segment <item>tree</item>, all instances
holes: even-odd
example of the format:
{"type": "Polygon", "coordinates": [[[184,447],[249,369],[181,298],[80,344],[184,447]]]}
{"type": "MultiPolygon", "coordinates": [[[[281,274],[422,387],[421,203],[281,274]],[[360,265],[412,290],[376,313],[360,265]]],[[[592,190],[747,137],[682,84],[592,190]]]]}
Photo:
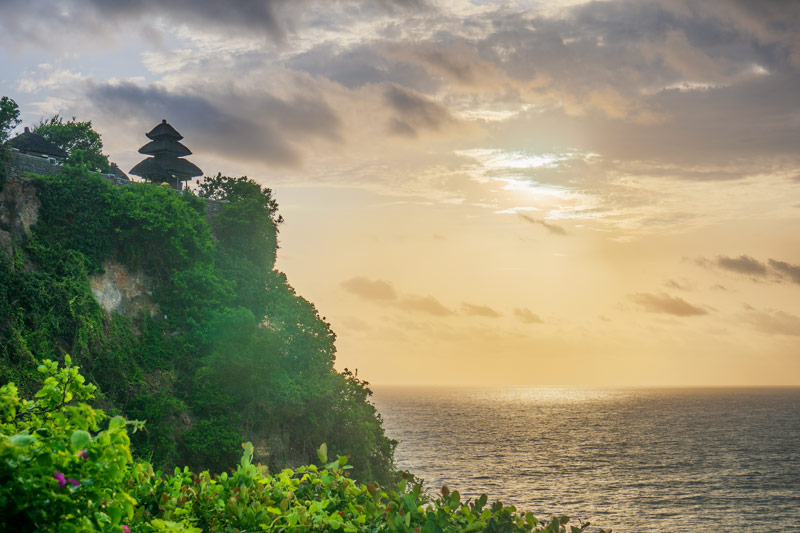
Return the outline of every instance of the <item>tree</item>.
{"type": "Polygon", "coordinates": [[[77,121],[74,116],[70,121],[64,121],[60,115],[56,114],[48,120],[43,119],[35,126],[33,131],[66,151],[69,155],[68,162],[75,165],[85,166],[92,170],[107,172],[110,167],[107,156],[102,153],[103,144],[100,134],[93,129],[91,121],[77,121]]]}
{"type": "Polygon", "coordinates": [[[0,144],[5,143],[11,130],[13,130],[20,122],[20,115],[18,105],[14,100],[4,95],[0,100],[0,144]]]}
{"type": "Polygon", "coordinates": [[[8,172],[8,167],[7,163],[10,161],[11,157],[10,147],[6,144],[9,134],[20,122],[18,106],[14,100],[4,95],[0,100],[0,189],[2,187],[8,172]]]}

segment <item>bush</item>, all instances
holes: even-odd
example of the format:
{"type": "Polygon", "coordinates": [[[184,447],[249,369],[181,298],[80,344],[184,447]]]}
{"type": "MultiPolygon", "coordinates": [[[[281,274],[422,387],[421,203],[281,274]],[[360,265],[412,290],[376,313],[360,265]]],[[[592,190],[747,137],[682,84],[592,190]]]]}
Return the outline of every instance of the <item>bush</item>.
{"type": "Polygon", "coordinates": [[[67,355],[64,368],[46,360],[38,369],[46,377],[34,400],[23,400],[13,383],[0,387],[0,529],[7,531],[88,531],[131,532],[174,531],[242,531],[443,532],[481,531],[490,532],[582,532],[588,525],[568,526],[569,517],[557,517],[542,524],[530,513],[522,513],[498,502],[487,506],[486,494],[471,503],[462,501],[459,494],[442,487],[441,496],[430,497],[421,485],[403,480],[392,489],[351,480],[348,457],[339,456],[330,463],[324,443],[317,452],[322,466],[310,465],[270,474],[266,467],[253,463],[253,446],[246,442],[241,460],[232,472],[212,476],[206,471],[196,474],[183,467],[169,476],[154,470],[149,463],[132,461],[127,428],[139,429],[141,424],[118,417],[111,418],[84,402],[93,399],[95,386],[86,383],[67,355]]]}

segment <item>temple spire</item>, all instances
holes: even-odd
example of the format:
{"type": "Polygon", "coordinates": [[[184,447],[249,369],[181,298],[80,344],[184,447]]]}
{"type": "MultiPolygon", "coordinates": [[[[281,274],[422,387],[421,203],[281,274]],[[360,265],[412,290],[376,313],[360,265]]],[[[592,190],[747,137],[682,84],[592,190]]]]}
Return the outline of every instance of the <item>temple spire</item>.
{"type": "Polygon", "coordinates": [[[184,137],[164,119],[145,135],[152,141],[139,148],[139,153],[153,156],[143,160],[130,170],[130,173],[155,183],[168,183],[177,190],[182,190],[182,182],[203,174],[202,170],[188,160],[181,158],[192,153],[186,146],[179,142],[184,137]]]}

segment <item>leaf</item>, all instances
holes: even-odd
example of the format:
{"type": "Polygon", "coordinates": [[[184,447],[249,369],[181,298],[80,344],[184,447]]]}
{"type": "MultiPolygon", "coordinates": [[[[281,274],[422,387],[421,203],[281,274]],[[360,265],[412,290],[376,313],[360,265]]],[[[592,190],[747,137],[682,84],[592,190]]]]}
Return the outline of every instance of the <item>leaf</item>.
{"type": "Polygon", "coordinates": [[[70,440],[71,446],[74,451],[79,451],[86,448],[91,441],[91,436],[87,431],[81,430],[77,430],[72,433],[70,440]]]}
{"type": "Polygon", "coordinates": [[[118,429],[124,427],[126,423],[126,421],[123,417],[119,416],[115,416],[110,420],[109,425],[109,431],[113,431],[118,429]]]}
{"type": "Polygon", "coordinates": [[[333,513],[328,519],[328,524],[333,530],[339,529],[343,525],[343,521],[341,517],[338,513],[333,513]]]}
{"type": "Polygon", "coordinates": [[[317,454],[320,461],[320,462],[324,464],[327,463],[328,458],[327,453],[327,447],[326,443],[322,443],[318,449],[317,450],[317,454]]]}
{"type": "Polygon", "coordinates": [[[36,441],[35,437],[26,434],[14,435],[10,440],[13,445],[18,446],[26,446],[36,441]]]}

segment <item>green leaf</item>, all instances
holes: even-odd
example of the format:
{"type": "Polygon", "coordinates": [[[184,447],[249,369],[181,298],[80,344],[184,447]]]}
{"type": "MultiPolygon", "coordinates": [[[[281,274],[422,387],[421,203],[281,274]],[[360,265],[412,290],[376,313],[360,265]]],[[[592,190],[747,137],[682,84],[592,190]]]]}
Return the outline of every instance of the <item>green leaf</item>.
{"type": "Polygon", "coordinates": [[[10,440],[13,445],[18,446],[27,446],[32,443],[36,441],[36,438],[32,436],[23,434],[13,436],[10,440]]]}
{"type": "Polygon", "coordinates": [[[327,463],[328,458],[327,453],[327,447],[326,443],[322,443],[318,449],[317,450],[317,454],[320,461],[320,462],[324,464],[327,463]]]}
{"type": "Polygon", "coordinates": [[[338,513],[333,513],[328,519],[328,524],[333,530],[339,529],[343,525],[343,521],[341,517],[338,513]]]}
{"type": "Polygon", "coordinates": [[[124,418],[120,416],[115,416],[110,420],[109,425],[109,431],[113,431],[125,426],[126,422],[124,418]]]}
{"type": "Polygon", "coordinates": [[[91,442],[91,438],[90,434],[86,431],[82,430],[77,430],[72,433],[70,440],[71,446],[74,451],[79,451],[85,448],[91,442]]]}

